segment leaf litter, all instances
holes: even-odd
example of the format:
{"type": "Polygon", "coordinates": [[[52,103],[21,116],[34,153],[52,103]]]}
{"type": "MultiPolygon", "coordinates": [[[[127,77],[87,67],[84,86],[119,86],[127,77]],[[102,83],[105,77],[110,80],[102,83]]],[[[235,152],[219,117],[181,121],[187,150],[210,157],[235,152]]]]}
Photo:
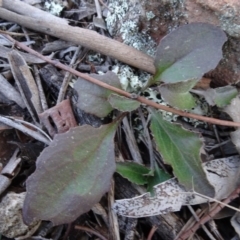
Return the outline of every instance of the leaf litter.
{"type": "MultiPolygon", "coordinates": [[[[193,205],[211,202],[207,196],[204,198],[194,194],[194,191],[198,192],[194,187],[194,182],[192,188],[192,192],[183,187],[178,181],[174,178],[159,184],[154,187],[154,195],[152,196],[148,193],[131,199],[117,200],[114,206],[115,211],[121,215],[129,217],[134,217],[138,218],[178,211],[185,205],[193,205]]],[[[218,200],[223,199],[229,196],[235,189],[239,184],[239,180],[240,160],[239,156],[213,160],[205,164],[203,164],[203,168],[206,173],[206,177],[210,184],[213,186],[216,193],[213,198],[218,200]]]]}
{"type": "MultiPolygon", "coordinates": [[[[7,70],[13,72],[17,81],[17,65],[24,63],[25,69],[20,70],[27,88],[23,92],[13,85],[5,85],[9,88],[20,93],[8,98],[24,109],[26,103],[31,103],[27,110],[32,112],[32,119],[25,108],[25,119],[35,124],[34,131],[29,129],[31,125],[22,123],[21,129],[16,123],[21,124],[16,119],[8,122],[13,127],[31,136],[16,134],[16,140],[25,143],[46,138],[46,133],[37,137],[31,133],[41,134],[46,128],[54,139],[47,137],[45,148],[37,159],[35,173],[32,161],[24,161],[24,154],[20,155],[22,169],[16,171],[16,182],[26,183],[26,197],[22,207],[25,224],[40,220],[47,220],[56,225],[72,222],[83,214],[95,229],[99,228],[98,222],[92,217],[84,213],[96,208],[96,203],[103,204],[106,199],[104,194],[109,190],[112,177],[115,170],[115,157],[123,158],[122,168],[115,171],[134,184],[142,184],[145,193],[140,192],[137,197],[130,196],[126,199],[116,200],[114,207],[109,200],[110,209],[108,213],[109,217],[114,214],[111,207],[120,215],[136,218],[164,214],[160,216],[167,221],[167,216],[172,216],[180,222],[180,218],[172,212],[180,210],[183,206],[205,203],[213,198],[220,200],[228,197],[230,193],[236,189],[239,183],[239,155],[222,158],[216,157],[219,153],[214,150],[207,151],[207,138],[212,129],[202,129],[202,136],[196,127],[193,132],[185,129],[179,124],[173,124],[163,119],[160,113],[142,106],[142,110],[150,126],[155,164],[154,171],[149,171],[148,143],[143,131],[148,125],[143,126],[136,110],[141,104],[137,102],[138,94],[144,94],[147,85],[154,83],[159,86],[153,86],[167,104],[180,109],[191,109],[197,105],[198,94],[211,106],[216,105],[220,110],[231,102],[225,110],[234,121],[240,122],[239,118],[234,116],[238,98],[232,100],[236,95],[236,88],[231,86],[203,91],[193,89],[196,82],[208,71],[214,69],[222,57],[221,48],[226,39],[225,34],[217,28],[208,24],[196,23],[181,27],[164,38],[159,45],[155,62],[157,73],[149,80],[144,78],[144,83],[138,83],[140,78],[127,79],[126,87],[131,84],[132,99],[128,99],[72,75],[73,89],[69,87],[66,95],[70,104],[62,109],[55,105],[59,90],[64,87],[59,80],[66,74],[49,68],[50,76],[39,64],[40,74],[45,82],[43,87],[50,109],[44,112],[39,106],[43,104],[43,99],[34,86],[24,77],[37,76],[37,69],[32,67],[33,75],[28,70],[30,64],[43,63],[43,61],[21,52],[9,53],[9,48],[1,46],[4,56],[19,56],[18,61],[9,61],[10,66],[7,70]],[[128,119],[137,144],[141,146],[139,152],[145,165],[140,167],[137,163],[124,163],[132,157],[120,123],[110,122],[115,118],[121,116],[121,112],[130,112],[128,119]],[[75,117],[74,124],[68,124],[65,114],[69,110],[75,117]],[[79,122],[92,125],[76,126],[79,122]],[[205,161],[213,155],[214,160],[205,161]],[[44,121],[39,121],[40,116],[44,116],[44,121]],[[209,198],[198,196],[198,192],[209,198]],[[100,121],[103,126],[97,128],[100,121]]],[[[90,76],[121,89],[121,82],[113,72],[96,72],[100,64],[113,65],[113,61],[98,54],[88,53],[95,58],[85,58],[89,50],[82,48],[78,57],[78,69],[89,69],[90,76]]],[[[70,17],[75,21],[89,19],[95,12],[95,6],[84,1],[74,10],[77,4],[75,1],[70,11],[64,11],[65,16],[70,17]]],[[[59,44],[59,48],[49,51],[42,44],[41,49],[47,53],[54,52],[55,57],[74,67],[71,60],[77,47],[71,47],[75,44],[59,44]]],[[[127,236],[127,221],[112,233],[107,222],[105,212],[102,216],[106,225],[103,229],[103,235],[112,234],[119,237],[119,229],[127,236]]],[[[135,233],[143,233],[139,225],[154,225],[152,217],[134,227],[135,233]]],[[[126,38],[132,33],[121,30],[125,43],[132,45],[133,41],[126,38]]],[[[238,129],[231,134],[233,143],[238,147],[238,129]]],[[[227,138],[219,130],[220,136],[211,139],[217,146],[219,137],[222,141],[227,138]]],[[[134,32],[138,26],[125,21],[124,26],[129,26],[134,32]]],[[[9,116],[16,117],[16,110],[9,107],[9,116]]],[[[125,194],[130,190],[140,188],[129,184],[125,194]]],[[[160,225],[155,234],[159,238],[162,231],[160,225]]],[[[134,68],[131,76],[142,74],[134,68]]],[[[10,178],[2,169],[0,176],[10,178]]],[[[125,9],[122,14],[126,14],[128,6],[124,0],[125,9]]],[[[50,37],[49,43],[56,41],[50,37]]],[[[50,235],[54,239],[54,230],[50,235]]],[[[114,187],[121,189],[121,184],[114,187]]],[[[71,230],[68,236],[73,237],[71,230]]],[[[182,119],[178,115],[175,120],[182,119]]],[[[62,236],[66,229],[61,230],[62,236]]],[[[222,131],[230,132],[228,128],[222,131]]],[[[167,228],[169,233],[174,231],[167,228]]],[[[5,71],[2,76],[7,76],[5,71]]],[[[23,148],[19,148],[23,154],[23,148]]]]}

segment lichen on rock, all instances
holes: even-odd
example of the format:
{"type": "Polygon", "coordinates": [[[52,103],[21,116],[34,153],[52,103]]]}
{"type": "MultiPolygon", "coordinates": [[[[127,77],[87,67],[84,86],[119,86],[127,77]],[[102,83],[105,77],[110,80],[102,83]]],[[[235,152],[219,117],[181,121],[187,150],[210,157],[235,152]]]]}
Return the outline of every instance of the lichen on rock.
{"type": "Polygon", "coordinates": [[[108,32],[116,39],[121,41],[126,44],[135,48],[152,56],[155,54],[156,44],[147,32],[141,31],[140,26],[140,20],[142,13],[142,7],[139,1],[122,0],[116,1],[110,0],[108,6],[113,11],[109,11],[106,20],[108,32]]]}
{"type": "Polygon", "coordinates": [[[26,194],[25,192],[17,194],[18,193],[8,192],[2,199],[0,203],[0,233],[4,236],[10,238],[21,239],[25,239],[31,236],[35,232],[38,227],[41,221],[37,221],[33,222],[29,225],[27,225],[23,222],[22,211],[23,204],[26,194]]]}

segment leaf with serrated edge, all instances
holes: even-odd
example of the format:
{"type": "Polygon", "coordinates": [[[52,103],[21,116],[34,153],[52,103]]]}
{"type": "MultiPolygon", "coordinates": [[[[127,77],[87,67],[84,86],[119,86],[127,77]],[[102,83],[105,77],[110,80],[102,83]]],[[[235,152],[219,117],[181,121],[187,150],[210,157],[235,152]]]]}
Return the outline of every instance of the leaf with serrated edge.
{"type": "Polygon", "coordinates": [[[149,169],[142,165],[132,162],[119,162],[117,163],[116,172],[118,173],[123,177],[127,179],[131,182],[140,185],[142,185],[147,183],[147,176],[143,176],[150,172],[150,169],[149,169]]]}
{"type": "Polygon", "coordinates": [[[155,75],[151,82],[152,84],[161,81],[167,83],[179,82],[195,78],[196,79],[200,79],[203,75],[205,73],[215,68],[222,57],[222,47],[227,38],[225,33],[218,27],[205,23],[191,23],[178,28],[166,36],[161,40],[158,47],[154,64],[157,70],[155,75]]]}
{"type": "Polygon", "coordinates": [[[87,125],[73,128],[65,133],[56,135],[53,141],[41,154],[37,160],[36,171],[27,179],[27,195],[24,203],[23,212],[24,220],[27,224],[35,219],[47,220],[52,221],[54,225],[69,223],[73,221],[80,215],[90,210],[101,198],[104,193],[107,192],[110,186],[110,181],[115,170],[115,164],[114,145],[113,140],[117,126],[116,122],[110,124],[101,126],[100,128],[95,128],[87,125]]]}
{"type": "Polygon", "coordinates": [[[194,89],[190,91],[192,92],[199,95],[199,96],[203,96],[209,105],[213,106],[216,105],[219,107],[224,107],[229,104],[230,104],[231,100],[237,96],[238,92],[236,88],[237,87],[227,85],[227,86],[216,88],[215,89],[211,88],[203,91],[204,90],[196,90],[194,89]]]}
{"type": "Polygon", "coordinates": [[[214,101],[218,107],[224,107],[229,104],[230,104],[231,100],[237,96],[238,92],[236,88],[237,87],[231,86],[223,86],[225,87],[220,87],[213,90],[215,90],[214,95],[214,101]]]}
{"type": "Polygon", "coordinates": [[[151,130],[155,140],[157,148],[162,156],[165,163],[169,164],[173,167],[174,176],[178,178],[179,182],[189,190],[194,188],[198,192],[204,194],[208,196],[214,196],[214,189],[209,183],[203,170],[201,164],[200,156],[200,152],[202,147],[202,142],[197,134],[184,129],[180,125],[176,125],[164,120],[163,119],[161,113],[151,109],[151,130]]]}
{"type": "Polygon", "coordinates": [[[163,99],[170,105],[183,110],[188,110],[195,107],[196,106],[196,102],[194,97],[189,92],[196,83],[198,79],[193,79],[184,82],[180,82],[171,84],[162,84],[159,88],[159,90],[163,99]]]}
{"type": "Polygon", "coordinates": [[[126,97],[115,94],[111,94],[108,99],[109,102],[113,108],[123,112],[130,112],[135,110],[140,106],[140,102],[137,101],[132,99],[126,98],[126,97]]]}
{"type": "MultiPolygon", "coordinates": [[[[108,98],[113,92],[109,90],[92,83],[81,78],[78,78],[78,79],[74,85],[74,89],[77,91],[78,95],[78,100],[77,105],[78,107],[86,112],[93,114],[99,117],[105,117],[114,109],[108,101],[108,98]]],[[[90,75],[90,76],[110,85],[115,87],[121,89],[121,86],[120,81],[116,74],[110,71],[103,75],[91,74],[90,75]]]]}

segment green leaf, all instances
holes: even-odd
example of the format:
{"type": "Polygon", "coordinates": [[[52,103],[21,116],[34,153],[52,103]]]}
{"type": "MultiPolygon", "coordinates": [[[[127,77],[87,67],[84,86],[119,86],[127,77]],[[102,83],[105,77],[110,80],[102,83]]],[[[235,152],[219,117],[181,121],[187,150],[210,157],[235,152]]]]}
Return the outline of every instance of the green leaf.
{"type": "Polygon", "coordinates": [[[65,133],[56,135],[53,141],[41,154],[37,160],[36,170],[28,179],[26,184],[27,188],[27,193],[23,209],[24,222],[29,223],[36,219],[52,221],[54,225],[69,223],[73,221],[82,214],[90,210],[101,198],[104,193],[109,189],[112,176],[115,170],[115,163],[114,144],[113,140],[117,126],[116,122],[98,128],[94,128],[88,125],[73,128],[65,133]]]}
{"type": "MultiPolygon", "coordinates": [[[[74,85],[74,89],[77,91],[78,95],[78,99],[77,106],[81,109],[87,112],[95,115],[99,117],[105,117],[114,109],[108,101],[108,98],[113,92],[109,90],[92,83],[81,78],[78,78],[78,79],[74,85]]],[[[103,75],[91,74],[90,75],[90,76],[110,85],[118,88],[121,89],[121,86],[120,81],[116,74],[114,74],[114,73],[110,71],[103,75]]]]}
{"type": "Polygon", "coordinates": [[[132,162],[127,162],[121,163],[123,162],[119,162],[117,163],[116,172],[118,173],[123,177],[127,179],[131,182],[140,185],[142,185],[147,183],[147,179],[146,175],[149,174],[150,170],[142,165],[132,162]]]}
{"type": "Polygon", "coordinates": [[[141,103],[135,100],[127,98],[126,97],[115,94],[111,94],[108,99],[109,102],[113,108],[123,112],[130,112],[137,109],[140,105],[141,103]]]}
{"type": "Polygon", "coordinates": [[[224,86],[226,87],[222,87],[215,89],[214,88],[215,92],[214,101],[218,107],[224,107],[231,103],[231,100],[235,97],[237,96],[238,92],[236,88],[232,86],[224,86]]]}
{"type": "Polygon", "coordinates": [[[199,136],[195,133],[188,131],[184,129],[179,125],[175,125],[162,119],[162,115],[158,112],[154,110],[151,110],[152,116],[151,126],[151,130],[155,140],[157,148],[162,156],[165,163],[172,165],[174,176],[177,177],[179,182],[188,190],[192,190],[193,188],[197,191],[208,196],[214,196],[214,188],[210,185],[202,168],[201,163],[200,154],[202,146],[199,136]]]}
{"type": "Polygon", "coordinates": [[[154,175],[153,176],[149,176],[147,179],[147,191],[151,193],[152,197],[154,194],[154,189],[153,187],[163,182],[172,178],[172,176],[164,171],[165,170],[158,168],[160,167],[156,167],[154,171],[154,175]]]}
{"type": "Polygon", "coordinates": [[[216,105],[221,108],[226,106],[231,103],[231,100],[235,97],[236,97],[238,93],[237,88],[229,85],[226,86],[213,89],[212,88],[202,91],[204,90],[191,90],[191,92],[192,92],[199,95],[204,97],[208,104],[212,106],[216,105]]]}
{"type": "Polygon", "coordinates": [[[192,79],[194,80],[190,80],[183,82],[174,83],[170,84],[162,84],[159,88],[159,90],[163,99],[170,105],[177,108],[184,110],[188,110],[196,106],[196,102],[194,97],[189,92],[196,83],[198,79],[192,79]]]}
{"type": "Polygon", "coordinates": [[[192,23],[180,27],[175,30],[162,39],[158,47],[154,64],[157,70],[153,80],[151,80],[151,83],[161,82],[170,83],[174,83],[194,79],[200,79],[203,75],[205,73],[215,68],[222,57],[222,47],[227,38],[225,33],[218,27],[205,23],[192,23]]]}

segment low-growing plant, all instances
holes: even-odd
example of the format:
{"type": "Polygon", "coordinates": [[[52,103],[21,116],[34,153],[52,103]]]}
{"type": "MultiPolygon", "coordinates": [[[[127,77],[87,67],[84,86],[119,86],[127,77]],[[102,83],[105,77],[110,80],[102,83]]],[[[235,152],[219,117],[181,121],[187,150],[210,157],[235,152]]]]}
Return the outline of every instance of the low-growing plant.
{"type": "MultiPolygon", "coordinates": [[[[121,123],[122,115],[137,109],[141,104],[138,100],[138,95],[127,98],[107,89],[100,87],[79,77],[74,87],[79,96],[77,106],[87,112],[102,118],[106,117],[114,110],[118,110],[118,117],[110,123],[97,128],[86,125],[73,128],[62,134],[57,134],[49,146],[45,148],[37,160],[36,171],[27,179],[27,194],[24,204],[23,213],[25,221],[29,223],[36,219],[52,221],[54,225],[72,222],[80,215],[90,210],[109,189],[112,176],[116,169],[114,146],[114,138],[116,130],[121,123]]],[[[215,105],[222,107],[228,104],[232,98],[237,95],[237,90],[233,87],[229,86],[225,88],[209,89],[210,93],[194,92],[193,88],[205,73],[215,68],[222,57],[222,46],[227,39],[225,33],[216,27],[205,23],[194,23],[180,27],[162,39],[157,49],[155,60],[156,74],[148,80],[142,91],[152,85],[157,86],[162,98],[172,107],[184,110],[190,111],[197,106],[197,99],[196,94],[203,96],[210,105],[215,105]]],[[[203,146],[203,142],[198,134],[185,129],[180,125],[165,121],[160,111],[144,106],[151,116],[150,129],[157,149],[163,158],[164,162],[172,167],[174,175],[187,190],[191,190],[193,182],[196,191],[210,197],[214,196],[214,188],[208,181],[201,165],[201,154],[203,146]]],[[[157,167],[152,171],[144,166],[129,162],[117,164],[117,172],[137,184],[148,184],[148,190],[152,191],[152,186],[171,177],[157,167]]],[[[112,71],[102,75],[91,74],[92,77],[116,88],[121,89],[120,79],[112,71]]]]}

